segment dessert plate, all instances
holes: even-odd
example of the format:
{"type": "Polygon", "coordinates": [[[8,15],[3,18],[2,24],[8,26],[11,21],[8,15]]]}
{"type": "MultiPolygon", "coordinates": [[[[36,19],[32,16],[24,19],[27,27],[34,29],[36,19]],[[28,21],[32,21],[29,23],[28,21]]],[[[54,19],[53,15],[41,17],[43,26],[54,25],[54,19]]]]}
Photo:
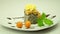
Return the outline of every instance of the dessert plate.
{"type": "MultiPolygon", "coordinates": [[[[58,17],[57,16],[55,18],[52,19],[53,22],[53,25],[50,26],[42,26],[42,27],[40,27],[36,24],[32,24],[31,27],[29,29],[26,29],[24,25],[23,26],[22,28],[18,28],[16,27],[16,23],[17,21],[21,21],[24,22],[24,19],[23,18],[20,18],[18,19],[16,18],[16,19],[12,19],[12,16],[11,19],[7,19],[7,17],[3,18],[0,19],[0,22],[2,26],[7,27],[7,28],[16,29],[16,30],[22,30],[22,31],[38,31],[38,30],[43,30],[44,29],[52,27],[52,26],[56,25],[58,23],[58,17]]],[[[52,16],[48,18],[52,18],[52,16]]],[[[24,24],[24,23],[23,24],[24,24]]]]}

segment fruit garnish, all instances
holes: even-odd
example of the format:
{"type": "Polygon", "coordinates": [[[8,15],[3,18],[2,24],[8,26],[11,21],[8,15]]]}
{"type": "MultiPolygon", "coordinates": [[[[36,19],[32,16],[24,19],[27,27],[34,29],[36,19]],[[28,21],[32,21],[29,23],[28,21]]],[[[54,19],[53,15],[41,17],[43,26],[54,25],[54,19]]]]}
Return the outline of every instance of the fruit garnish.
{"type": "Polygon", "coordinates": [[[33,10],[36,10],[36,6],[32,4],[28,4],[25,6],[24,13],[27,15],[32,14],[33,10]]]}
{"type": "Polygon", "coordinates": [[[22,22],[18,21],[16,24],[16,27],[21,28],[22,28],[23,25],[22,22]]]}
{"type": "Polygon", "coordinates": [[[37,18],[37,24],[38,24],[38,26],[44,26],[44,23],[45,23],[46,25],[49,25],[49,26],[53,24],[53,21],[47,18],[45,13],[42,13],[41,17],[40,18],[37,18]],[[44,23],[43,22],[44,22],[44,23]]]}
{"type": "Polygon", "coordinates": [[[33,11],[31,10],[36,9],[36,6],[32,4],[28,4],[25,6],[25,10],[30,10],[33,11]]]}
{"type": "Polygon", "coordinates": [[[31,22],[30,21],[26,21],[25,23],[25,27],[28,28],[30,28],[31,24],[31,22]]]}

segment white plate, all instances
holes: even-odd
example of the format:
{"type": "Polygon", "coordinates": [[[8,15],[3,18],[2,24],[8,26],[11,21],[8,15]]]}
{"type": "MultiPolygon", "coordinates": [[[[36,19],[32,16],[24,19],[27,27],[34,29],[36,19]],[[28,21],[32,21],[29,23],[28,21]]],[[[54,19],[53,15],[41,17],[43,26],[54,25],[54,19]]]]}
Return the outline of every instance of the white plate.
{"type": "Polygon", "coordinates": [[[19,21],[23,21],[25,19],[16,19],[8,20],[6,16],[6,18],[2,18],[1,21],[1,25],[2,25],[9,28],[18,30],[29,31],[36,31],[41,30],[52,27],[52,26],[56,25],[58,21],[57,16],[51,20],[53,20],[53,25],[49,26],[45,26],[39,27],[37,24],[33,25],[35,24],[31,25],[32,26],[28,29],[26,29],[24,25],[22,28],[17,28],[16,26],[16,22],[19,21]],[[8,24],[9,22],[13,24],[8,24]],[[13,26],[13,27],[12,28],[12,26],[13,26]]]}

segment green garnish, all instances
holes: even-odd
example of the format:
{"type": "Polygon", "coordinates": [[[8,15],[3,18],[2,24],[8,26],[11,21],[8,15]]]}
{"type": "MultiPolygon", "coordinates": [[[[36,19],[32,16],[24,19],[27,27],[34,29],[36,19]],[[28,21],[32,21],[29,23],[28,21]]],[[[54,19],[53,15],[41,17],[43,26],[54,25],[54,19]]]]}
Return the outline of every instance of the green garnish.
{"type": "Polygon", "coordinates": [[[50,19],[46,19],[44,20],[45,24],[49,25],[49,26],[53,24],[53,20],[52,22],[50,19]]]}
{"type": "Polygon", "coordinates": [[[49,26],[53,24],[53,21],[47,18],[45,13],[42,13],[41,17],[40,18],[37,18],[37,23],[38,23],[38,26],[44,26],[44,23],[45,23],[46,25],[49,25],[49,26]],[[44,23],[43,22],[44,22],[44,23]]]}
{"type": "Polygon", "coordinates": [[[43,21],[44,20],[38,19],[37,22],[38,22],[38,26],[44,26],[43,21]]]}
{"type": "Polygon", "coordinates": [[[44,20],[46,18],[46,14],[44,13],[43,12],[40,18],[40,19],[44,20]]]}

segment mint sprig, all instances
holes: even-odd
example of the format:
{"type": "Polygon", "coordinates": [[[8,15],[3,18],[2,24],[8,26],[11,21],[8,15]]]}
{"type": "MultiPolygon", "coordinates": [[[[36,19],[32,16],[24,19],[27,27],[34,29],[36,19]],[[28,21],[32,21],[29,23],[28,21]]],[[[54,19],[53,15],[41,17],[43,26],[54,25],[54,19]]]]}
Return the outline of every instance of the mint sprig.
{"type": "Polygon", "coordinates": [[[42,13],[41,17],[40,18],[37,18],[37,24],[38,24],[38,26],[44,26],[44,23],[45,23],[46,25],[49,25],[49,26],[53,24],[53,21],[47,18],[45,13],[42,13]],[[43,22],[44,22],[44,23],[43,22]]]}

